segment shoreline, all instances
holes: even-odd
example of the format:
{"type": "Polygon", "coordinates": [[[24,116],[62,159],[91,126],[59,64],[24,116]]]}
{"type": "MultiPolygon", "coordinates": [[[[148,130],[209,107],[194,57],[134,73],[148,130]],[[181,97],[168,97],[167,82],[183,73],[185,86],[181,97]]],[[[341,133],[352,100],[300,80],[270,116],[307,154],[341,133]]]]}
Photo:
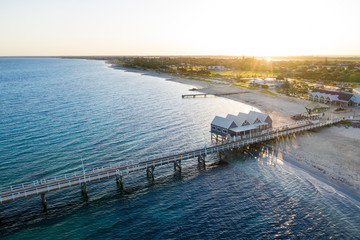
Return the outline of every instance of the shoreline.
{"type": "MultiPolygon", "coordinates": [[[[297,135],[294,141],[289,139],[274,147],[276,151],[287,157],[282,159],[297,167],[302,169],[310,175],[314,175],[329,183],[342,189],[352,197],[356,196],[355,200],[360,200],[360,180],[359,176],[360,168],[360,160],[356,151],[358,146],[360,146],[360,129],[356,128],[352,128],[344,134],[342,127],[334,126],[320,130],[315,134],[309,134],[302,136],[303,134],[297,135]],[[340,146],[336,139],[340,139],[343,142],[340,146]],[[317,145],[321,145],[318,150],[317,145]],[[342,153],[346,153],[344,157],[342,153]]],[[[250,105],[270,115],[273,120],[273,125],[278,126],[293,121],[290,116],[307,111],[305,108],[310,101],[291,98],[284,96],[271,96],[255,91],[257,90],[244,89],[228,84],[221,84],[179,77],[164,73],[160,73],[150,70],[144,70],[121,67],[108,61],[105,61],[111,68],[150,76],[163,78],[167,81],[172,81],[187,85],[196,87],[198,92],[210,94],[221,94],[235,92],[239,94],[219,96],[250,105]]],[[[356,111],[358,116],[360,115],[360,111],[356,111]]],[[[327,116],[329,118],[330,112],[327,116]]]]}
{"type": "Polygon", "coordinates": [[[218,83],[191,79],[183,77],[174,76],[166,73],[161,73],[151,70],[134,69],[130,68],[121,67],[108,61],[105,61],[109,66],[111,68],[125,71],[126,72],[138,73],[144,75],[163,78],[167,81],[171,81],[192,86],[197,88],[197,92],[209,94],[217,94],[221,95],[225,93],[237,93],[237,94],[218,96],[219,97],[223,97],[235,101],[250,105],[272,116],[274,126],[278,126],[293,121],[290,117],[301,112],[305,112],[305,106],[310,103],[310,101],[304,100],[295,100],[289,97],[280,95],[276,96],[272,96],[261,93],[254,90],[241,88],[224,83],[218,83]],[[268,105],[270,99],[273,102],[272,105],[268,105]],[[275,104],[278,106],[276,109],[272,106],[275,104]]]}
{"type": "Polygon", "coordinates": [[[357,202],[357,204],[360,204],[360,192],[351,187],[350,185],[334,179],[320,171],[318,172],[316,167],[307,165],[304,163],[291,156],[287,153],[285,153],[274,146],[271,142],[270,144],[265,144],[266,148],[271,148],[276,154],[276,158],[281,161],[283,161],[287,164],[293,168],[297,169],[303,173],[301,174],[306,174],[319,181],[325,184],[334,189],[337,193],[341,193],[351,198],[357,202]]]}

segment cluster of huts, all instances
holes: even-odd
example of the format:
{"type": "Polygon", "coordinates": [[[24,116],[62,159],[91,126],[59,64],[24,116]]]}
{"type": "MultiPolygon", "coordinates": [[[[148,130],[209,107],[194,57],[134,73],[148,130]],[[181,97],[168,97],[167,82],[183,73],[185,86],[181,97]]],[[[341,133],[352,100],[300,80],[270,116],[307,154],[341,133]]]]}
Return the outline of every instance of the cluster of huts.
{"type": "Polygon", "coordinates": [[[221,141],[228,139],[235,136],[242,136],[254,134],[258,133],[266,129],[272,128],[272,120],[268,114],[252,111],[246,114],[241,112],[237,115],[228,114],[224,119],[224,117],[216,116],[211,123],[211,139],[221,141]]]}

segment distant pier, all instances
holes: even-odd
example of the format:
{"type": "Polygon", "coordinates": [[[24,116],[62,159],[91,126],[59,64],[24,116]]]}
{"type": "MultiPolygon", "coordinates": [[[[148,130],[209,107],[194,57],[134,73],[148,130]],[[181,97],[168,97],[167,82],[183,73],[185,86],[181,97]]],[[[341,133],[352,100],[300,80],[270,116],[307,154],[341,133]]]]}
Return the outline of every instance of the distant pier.
{"type": "Polygon", "coordinates": [[[243,91],[241,92],[236,92],[224,93],[220,93],[212,94],[208,93],[192,94],[188,94],[182,95],[182,98],[195,98],[199,97],[216,96],[222,96],[238,94],[247,93],[247,91],[243,91]]]}
{"type": "Polygon", "coordinates": [[[191,98],[202,97],[206,97],[210,95],[212,96],[216,96],[212,94],[185,94],[187,95],[182,95],[182,98],[191,98]]]}

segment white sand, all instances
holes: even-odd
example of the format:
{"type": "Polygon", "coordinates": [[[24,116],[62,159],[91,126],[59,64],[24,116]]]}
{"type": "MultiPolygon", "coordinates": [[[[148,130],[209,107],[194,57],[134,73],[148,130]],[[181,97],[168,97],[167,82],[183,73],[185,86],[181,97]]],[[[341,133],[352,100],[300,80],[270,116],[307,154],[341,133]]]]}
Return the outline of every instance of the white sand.
{"type": "Polygon", "coordinates": [[[290,156],[305,168],[311,166],[310,170],[327,179],[334,183],[338,183],[342,186],[349,186],[356,194],[360,196],[360,138],[360,129],[350,128],[347,129],[343,127],[334,126],[304,133],[291,138],[286,138],[282,139],[275,144],[276,148],[285,154],[290,156]]]}
{"type": "Polygon", "coordinates": [[[179,78],[175,77],[170,80],[190,85],[197,87],[202,92],[212,94],[234,93],[243,92],[239,94],[229,95],[224,96],[224,97],[237,101],[248,104],[259,109],[263,112],[268,113],[272,117],[274,126],[278,126],[284,124],[284,123],[294,121],[289,118],[293,115],[306,112],[305,106],[311,102],[304,100],[300,100],[284,96],[277,96],[277,97],[261,93],[255,90],[244,89],[229,85],[217,84],[201,81],[192,80],[184,78],[179,78]]]}

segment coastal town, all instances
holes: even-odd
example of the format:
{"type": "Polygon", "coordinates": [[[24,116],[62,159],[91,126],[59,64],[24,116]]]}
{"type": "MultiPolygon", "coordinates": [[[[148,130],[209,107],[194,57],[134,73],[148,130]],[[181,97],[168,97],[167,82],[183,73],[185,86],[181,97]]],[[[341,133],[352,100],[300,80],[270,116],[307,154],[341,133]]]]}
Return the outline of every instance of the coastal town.
{"type": "Polygon", "coordinates": [[[162,73],[167,73],[175,76],[188,78],[193,80],[232,85],[244,89],[257,90],[261,93],[275,96],[282,95],[302,99],[308,99],[322,103],[329,101],[340,106],[360,106],[360,58],[297,57],[281,58],[264,58],[246,57],[216,57],[212,58],[196,57],[134,57],[104,58],[120,66],[132,69],[143,70],[150,70],[162,73]],[[327,97],[320,98],[319,90],[325,91],[329,91],[327,97]],[[340,99],[335,96],[341,95],[340,99]],[[312,96],[318,96],[316,99],[312,96]]]}
{"type": "MultiPolygon", "coordinates": [[[[206,95],[210,94],[227,97],[234,100],[240,100],[258,106],[267,113],[269,106],[261,103],[262,99],[271,101],[273,105],[278,101],[292,102],[302,103],[302,108],[291,108],[281,117],[276,117],[277,123],[282,124],[287,121],[301,119],[310,112],[319,114],[328,115],[327,119],[334,114],[346,114],[352,111],[354,115],[359,114],[360,104],[360,57],[290,57],[286,58],[274,57],[270,58],[240,57],[170,57],[95,57],[107,61],[115,68],[119,68],[128,71],[135,71],[164,77],[170,80],[198,86],[190,90],[197,90],[206,95]]],[[[280,107],[273,111],[280,112],[280,107]]]]}

